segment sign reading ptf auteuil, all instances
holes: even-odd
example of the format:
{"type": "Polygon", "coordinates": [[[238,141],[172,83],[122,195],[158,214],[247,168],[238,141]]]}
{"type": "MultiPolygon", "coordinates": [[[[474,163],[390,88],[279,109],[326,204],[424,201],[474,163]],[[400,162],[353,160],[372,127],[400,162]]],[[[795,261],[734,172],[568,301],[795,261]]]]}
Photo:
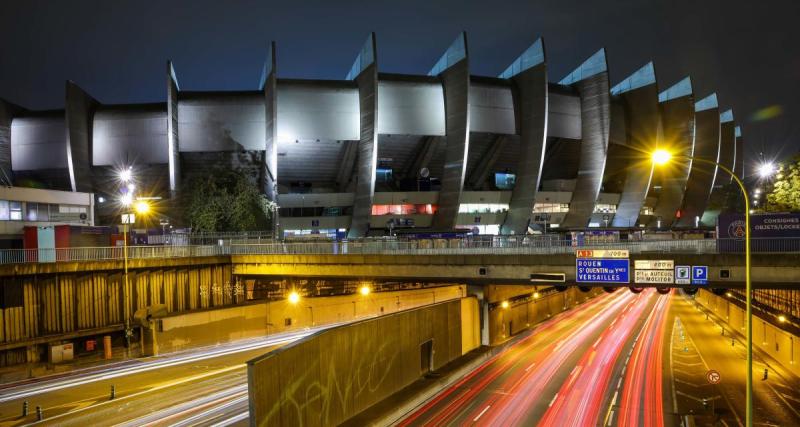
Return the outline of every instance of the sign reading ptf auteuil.
{"type": "Polygon", "coordinates": [[[578,250],[576,253],[576,283],[624,283],[626,284],[630,282],[629,271],[629,254],[627,250],[578,250]]]}

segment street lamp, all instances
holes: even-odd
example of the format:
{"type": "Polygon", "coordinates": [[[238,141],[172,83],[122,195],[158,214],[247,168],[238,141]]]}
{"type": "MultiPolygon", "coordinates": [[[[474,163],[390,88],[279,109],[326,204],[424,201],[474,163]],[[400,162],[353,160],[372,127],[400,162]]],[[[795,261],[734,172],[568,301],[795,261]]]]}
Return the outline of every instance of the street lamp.
{"type": "Polygon", "coordinates": [[[300,296],[296,291],[292,291],[288,296],[288,300],[292,305],[297,304],[300,300],[300,296]]]}
{"type": "MultiPolygon", "coordinates": [[[[746,188],[740,178],[727,167],[717,162],[701,158],[682,155],[674,155],[665,149],[657,149],[651,153],[651,161],[658,166],[664,166],[673,159],[702,163],[714,166],[728,173],[737,184],[743,196],[745,207],[745,257],[746,301],[746,344],[747,350],[746,363],[747,367],[746,384],[746,426],[751,427],[753,423],[752,368],[752,297],[751,274],[751,242],[750,219],[750,205],[746,188]]],[[[759,168],[759,173],[766,172],[768,177],[774,170],[774,165],[768,163],[759,168]]]]}
{"type": "Polygon", "coordinates": [[[364,285],[360,287],[359,291],[361,295],[366,296],[370,294],[371,290],[369,286],[365,285],[364,285]]]}
{"type": "Polygon", "coordinates": [[[774,162],[766,162],[761,164],[758,168],[758,172],[759,176],[763,179],[768,178],[775,173],[776,169],[774,162]]]}

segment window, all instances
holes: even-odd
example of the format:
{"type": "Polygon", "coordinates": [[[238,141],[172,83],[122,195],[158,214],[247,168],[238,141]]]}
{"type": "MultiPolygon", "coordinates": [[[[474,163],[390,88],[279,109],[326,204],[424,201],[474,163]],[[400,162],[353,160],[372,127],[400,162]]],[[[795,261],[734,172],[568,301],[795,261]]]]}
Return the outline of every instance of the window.
{"type": "Polygon", "coordinates": [[[18,221],[22,220],[22,206],[21,202],[11,201],[10,203],[9,201],[10,220],[14,220],[18,221]]]}
{"type": "Polygon", "coordinates": [[[391,182],[392,180],[393,174],[392,169],[386,168],[377,168],[376,171],[376,181],[379,182],[391,182]]]}
{"type": "MultiPolygon", "coordinates": [[[[26,221],[38,221],[38,205],[37,203],[27,202],[26,205],[26,221]]],[[[46,206],[45,204],[45,208],[46,210],[46,206]]]]}
{"type": "Polygon", "coordinates": [[[569,204],[565,203],[535,203],[533,211],[535,213],[565,213],[569,211],[569,204]]]}
{"type": "Polygon", "coordinates": [[[5,200],[0,200],[0,220],[6,221],[10,219],[9,204],[9,202],[5,200]]]}
{"type": "Polygon", "coordinates": [[[617,205],[611,204],[596,204],[594,208],[594,213],[615,213],[617,208],[617,205]]]}
{"type": "Polygon", "coordinates": [[[468,203],[464,204],[459,204],[459,213],[468,213],[472,214],[481,213],[500,213],[508,211],[509,207],[509,204],[495,203],[468,203]]]}
{"type": "Polygon", "coordinates": [[[416,214],[427,215],[431,215],[435,213],[437,209],[437,205],[427,204],[393,204],[389,205],[372,205],[372,215],[411,215],[416,214]]]}
{"type": "Polygon", "coordinates": [[[516,177],[514,173],[498,172],[495,175],[495,185],[498,189],[503,190],[510,190],[514,188],[515,184],[515,179],[516,177]]]}
{"type": "Polygon", "coordinates": [[[653,215],[653,210],[651,207],[643,206],[640,211],[640,215],[653,215]]]}

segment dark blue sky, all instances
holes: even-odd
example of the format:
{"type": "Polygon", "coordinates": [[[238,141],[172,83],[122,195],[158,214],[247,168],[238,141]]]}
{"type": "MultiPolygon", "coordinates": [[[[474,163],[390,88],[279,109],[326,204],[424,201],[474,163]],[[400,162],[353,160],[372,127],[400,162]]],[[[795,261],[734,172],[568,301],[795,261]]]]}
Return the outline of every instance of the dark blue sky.
{"type": "Polygon", "coordinates": [[[733,1],[690,0],[556,1],[257,1],[158,1],[0,0],[0,96],[30,109],[63,108],[64,80],[74,80],[102,103],[162,102],[165,97],[165,59],[173,59],[182,90],[223,90],[256,88],[268,40],[277,40],[279,77],[343,78],[369,31],[377,32],[380,71],[425,74],[461,29],[468,31],[472,74],[496,75],[541,34],[545,39],[550,79],[557,81],[598,48],[606,46],[613,85],[652,59],[662,90],[686,75],[692,76],[697,98],[717,91],[722,109],[733,107],[737,123],[742,125],[749,151],[791,155],[800,149],[800,39],[797,20],[800,15],[800,2],[791,0],[733,1]]]}

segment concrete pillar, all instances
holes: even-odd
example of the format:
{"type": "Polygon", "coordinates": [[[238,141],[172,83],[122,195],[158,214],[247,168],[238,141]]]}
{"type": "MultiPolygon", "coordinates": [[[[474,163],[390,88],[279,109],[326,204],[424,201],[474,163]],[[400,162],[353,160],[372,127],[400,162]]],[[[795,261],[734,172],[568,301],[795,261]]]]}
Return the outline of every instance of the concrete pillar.
{"type": "Polygon", "coordinates": [[[501,234],[526,234],[535,202],[535,197],[539,187],[546,149],[547,131],[548,99],[547,75],[543,40],[540,38],[532,45],[500,76],[512,80],[515,91],[518,129],[520,137],[520,150],[515,183],[506,217],[501,229],[501,234]]]}
{"type": "Polygon", "coordinates": [[[446,135],[445,140],[445,161],[438,201],[438,209],[433,218],[433,227],[439,229],[447,229],[454,228],[457,219],[460,197],[466,174],[467,158],[469,147],[469,88],[470,82],[468,50],[466,39],[466,34],[462,32],[437,62],[428,74],[432,76],[440,76],[444,89],[446,135]]]}
{"type": "MultiPolygon", "coordinates": [[[[707,97],[695,103],[695,134],[694,157],[702,158],[713,161],[717,161],[719,156],[720,130],[720,119],[716,94],[712,94],[707,97]]],[[[692,162],[689,176],[682,204],[682,217],[677,221],[677,225],[683,227],[695,227],[695,217],[701,218],[707,206],[716,173],[716,168],[699,162],[692,162]]]]}
{"type": "Polygon", "coordinates": [[[587,227],[594,210],[595,204],[600,193],[607,157],[610,127],[610,87],[605,50],[601,49],[558,83],[572,86],[578,90],[581,101],[581,148],[577,179],[570,203],[569,210],[562,223],[562,227],[587,227]]]}
{"type": "Polygon", "coordinates": [[[93,116],[98,102],[90,96],[73,82],[67,80],[66,87],[65,114],[67,129],[66,145],[69,175],[72,191],[92,192],[93,188],[91,168],[92,164],[91,141],[90,142],[93,116]]]}
{"type": "Polygon", "coordinates": [[[265,127],[265,150],[264,191],[270,201],[277,201],[278,189],[277,154],[277,88],[276,65],[276,45],[274,41],[270,43],[262,75],[262,81],[260,86],[264,93],[266,118],[265,127]]]}
{"type": "Polygon", "coordinates": [[[371,33],[366,41],[347,76],[347,80],[355,80],[358,85],[360,113],[360,139],[358,147],[356,170],[356,189],[350,227],[348,237],[353,238],[362,237],[366,235],[370,227],[369,223],[375,188],[377,160],[378,84],[378,72],[375,34],[371,33]]]}
{"type": "Polygon", "coordinates": [[[172,62],[167,60],[167,107],[168,129],[167,133],[168,155],[169,185],[170,191],[174,193],[179,188],[180,174],[180,149],[178,130],[178,99],[179,87],[172,62]]]}

